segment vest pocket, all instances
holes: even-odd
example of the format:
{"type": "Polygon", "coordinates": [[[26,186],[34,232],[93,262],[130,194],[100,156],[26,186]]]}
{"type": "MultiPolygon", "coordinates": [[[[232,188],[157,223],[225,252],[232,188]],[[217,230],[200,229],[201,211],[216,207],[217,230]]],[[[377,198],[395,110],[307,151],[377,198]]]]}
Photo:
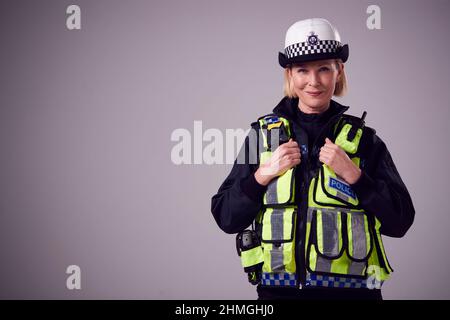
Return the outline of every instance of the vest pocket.
{"type": "MultiPolygon", "coordinates": [[[[357,209],[359,202],[355,193],[351,188],[349,184],[337,176],[331,168],[324,164],[321,166],[317,177],[315,177],[311,186],[310,195],[312,192],[313,200],[316,204],[329,207],[339,207],[357,209]]],[[[358,162],[357,157],[351,160],[358,162]]]]}
{"type": "Polygon", "coordinates": [[[268,273],[295,273],[296,268],[295,261],[295,242],[294,240],[296,217],[297,212],[295,208],[291,207],[285,208],[267,208],[263,215],[262,221],[261,244],[262,242],[264,261],[262,271],[268,273]]]}
{"type": "Polygon", "coordinates": [[[271,180],[267,187],[267,190],[263,198],[263,204],[268,206],[275,205],[288,205],[293,203],[294,199],[294,194],[295,172],[295,168],[291,168],[282,175],[275,178],[271,180]]]}
{"type": "Polygon", "coordinates": [[[372,239],[369,222],[365,213],[361,212],[344,211],[324,209],[316,209],[310,208],[308,212],[308,240],[306,244],[306,266],[309,272],[316,273],[338,275],[345,275],[357,277],[365,277],[367,266],[367,262],[372,251],[372,239]]]}

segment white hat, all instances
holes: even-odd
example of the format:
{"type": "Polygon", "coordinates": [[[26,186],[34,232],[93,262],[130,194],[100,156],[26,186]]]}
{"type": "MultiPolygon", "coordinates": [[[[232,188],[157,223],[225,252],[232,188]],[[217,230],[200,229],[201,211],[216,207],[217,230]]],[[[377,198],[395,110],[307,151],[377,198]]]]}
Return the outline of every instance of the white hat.
{"type": "Polygon", "coordinates": [[[279,52],[279,63],[284,69],[290,64],[308,61],[328,59],[340,59],[344,62],[347,62],[349,51],[348,45],[342,45],[339,33],[326,19],[318,18],[314,18],[299,21],[290,26],[286,33],[284,53],[279,52]]]}

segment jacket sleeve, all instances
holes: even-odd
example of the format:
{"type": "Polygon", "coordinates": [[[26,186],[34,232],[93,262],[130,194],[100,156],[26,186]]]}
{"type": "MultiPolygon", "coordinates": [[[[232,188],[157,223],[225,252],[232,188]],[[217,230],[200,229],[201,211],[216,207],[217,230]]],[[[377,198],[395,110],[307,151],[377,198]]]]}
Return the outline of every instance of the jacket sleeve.
{"type": "Polygon", "coordinates": [[[257,142],[250,143],[251,139],[247,136],[238,156],[233,165],[232,170],[211,200],[211,211],[219,227],[226,233],[237,233],[247,228],[253,221],[256,217],[262,206],[262,200],[266,187],[259,184],[254,177],[254,173],[258,167],[257,163],[257,142]],[[238,159],[243,159],[245,155],[245,161],[238,161],[238,159]]]}
{"type": "Polygon", "coordinates": [[[371,212],[377,217],[381,224],[380,232],[385,235],[393,237],[403,237],[411,226],[414,220],[415,210],[409,193],[398,172],[390,154],[384,142],[377,136],[373,134],[373,143],[367,161],[366,169],[362,169],[362,174],[358,181],[352,185],[352,189],[356,192],[361,205],[367,212],[371,212]]]}

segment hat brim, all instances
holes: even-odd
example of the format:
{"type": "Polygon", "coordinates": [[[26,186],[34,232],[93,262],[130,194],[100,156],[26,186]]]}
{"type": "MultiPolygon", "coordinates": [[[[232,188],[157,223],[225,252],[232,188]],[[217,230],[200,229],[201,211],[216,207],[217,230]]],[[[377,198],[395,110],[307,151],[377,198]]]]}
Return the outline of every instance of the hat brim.
{"type": "Polygon", "coordinates": [[[333,59],[341,59],[344,64],[347,60],[349,55],[349,48],[347,44],[346,44],[341,47],[335,52],[331,53],[320,53],[304,55],[298,56],[288,59],[284,53],[280,52],[278,58],[280,66],[284,68],[290,65],[297,63],[320,60],[333,59]]]}

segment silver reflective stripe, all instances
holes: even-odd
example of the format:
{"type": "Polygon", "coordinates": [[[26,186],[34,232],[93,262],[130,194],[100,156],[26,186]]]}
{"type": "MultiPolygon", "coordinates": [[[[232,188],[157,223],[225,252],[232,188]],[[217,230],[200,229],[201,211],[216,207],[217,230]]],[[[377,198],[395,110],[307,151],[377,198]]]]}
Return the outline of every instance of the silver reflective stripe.
{"type": "MultiPolygon", "coordinates": [[[[322,230],[316,230],[318,235],[320,231],[322,235],[322,248],[323,246],[322,253],[326,256],[333,257],[338,255],[339,251],[339,228],[337,220],[337,212],[322,212],[322,230]]],[[[327,259],[317,256],[316,271],[327,272],[331,272],[331,260],[327,259]]],[[[318,226],[316,224],[316,229],[318,226]]]]}
{"type": "Polygon", "coordinates": [[[284,234],[283,232],[284,230],[283,225],[284,227],[283,221],[284,215],[284,211],[285,210],[277,208],[279,209],[274,208],[271,214],[271,228],[272,240],[283,240],[284,238],[284,234]]]}
{"type": "Polygon", "coordinates": [[[314,208],[308,207],[307,218],[307,222],[310,223],[312,222],[313,215],[314,215],[316,210],[314,208]]]}
{"type": "Polygon", "coordinates": [[[337,212],[331,213],[333,212],[322,212],[322,226],[323,250],[323,254],[327,256],[336,256],[339,252],[339,227],[337,221],[337,212]]]}
{"type": "Polygon", "coordinates": [[[339,191],[338,190],[336,196],[342,200],[347,202],[349,201],[349,197],[343,193],[339,191]]]}
{"type": "MultiPolygon", "coordinates": [[[[361,212],[357,211],[353,211],[350,209],[343,208],[339,208],[339,212],[352,213],[350,214],[356,215],[354,214],[358,215],[360,214],[362,215],[366,213],[362,211],[361,212]]],[[[320,211],[323,212],[331,212],[335,213],[337,212],[336,209],[334,209],[320,208],[320,211]]],[[[314,209],[312,206],[311,209],[314,209]]]]}
{"type": "MultiPolygon", "coordinates": [[[[351,256],[356,259],[362,259],[366,257],[368,248],[367,247],[366,241],[365,220],[363,215],[350,215],[352,237],[351,241],[352,241],[353,250],[350,253],[351,256]]],[[[365,262],[357,262],[351,261],[351,266],[350,264],[348,274],[360,275],[363,273],[365,266],[365,262]]]]}
{"type": "MultiPolygon", "coordinates": [[[[271,224],[272,240],[284,240],[284,225],[283,221],[284,217],[284,209],[273,209],[271,216],[271,224]]],[[[283,245],[276,247],[273,243],[272,250],[270,251],[271,257],[271,267],[273,271],[284,271],[285,267],[283,261],[283,245]]]]}
{"type": "MultiPolygon", "coordinates": [[[[269,184],[266,193],[266,198],[267,204],[277,204],[278,202],[278,196],[277,189],[278,181],[279,177],[275,177],[269,184]]],[[[272,152],[276,150],[278,148],[279,144],[279,130],[270,130],[270,138],[271,148],[272,152]]],[[[266,138],[269,131],[265,130],[266,138]]]]}
{"type": "Polygon", "coordinates": [[[362,259],[366,257],[367,253],[366,237],[365,224],[365,220],[363,215],[351,215],[351,221],[352,239],[353,251],[350,255],[356,259],[362,259]]]}
{"type": "MultiPolygon", "coordinates": [[[[328,260],[321,257],[317,255],[316,260],[316,265],[315,269],[316,271],[329,272],[331,269],[331,261],[328,260]]],[[[307,219],[307,223],[309,221],[311,228],[315,226],[312,223],[313,218],[317,215],[317,210],[313,208],[308,208],[307,219]]],[[[317,233],[317,224],[315,227],[317,233]]],[[[309,233],[313,232],[312,228],[309,233]]],[[[322,209],[321,210],[323,213],[322,209]]]]}
{"type": "Polygon", "coordinates": [[[330,272],[331,270],[331,260],[329,260],[319,256],[317,256],[316,263],[316,267],[315,271],[320,272],[330,272]]]}
{"type": "Polygon", "coordinates": [[[273,272],[284,271],[285,267],[283,261],[283,244],[280,245],[282,246],[277,247],[273,244],[272,249],[270,252],[271,258],[271,268],[273,272]]]}
{"type": "Polygon", "coordinates": [[[276,178],[274,178],[268,185],[266,193],[266,198],[267,204],[273,204],[278,203],[277,188],[278,181],[278,177],[276,178]]]}
{"type": "Polygon", "coordinates": [[[366,263],[364,262],[359,262],[351,261],[351,263],[348,270],[348,274],[351,275],[363,275],[364,270],[366,266],[366,263]]]}

